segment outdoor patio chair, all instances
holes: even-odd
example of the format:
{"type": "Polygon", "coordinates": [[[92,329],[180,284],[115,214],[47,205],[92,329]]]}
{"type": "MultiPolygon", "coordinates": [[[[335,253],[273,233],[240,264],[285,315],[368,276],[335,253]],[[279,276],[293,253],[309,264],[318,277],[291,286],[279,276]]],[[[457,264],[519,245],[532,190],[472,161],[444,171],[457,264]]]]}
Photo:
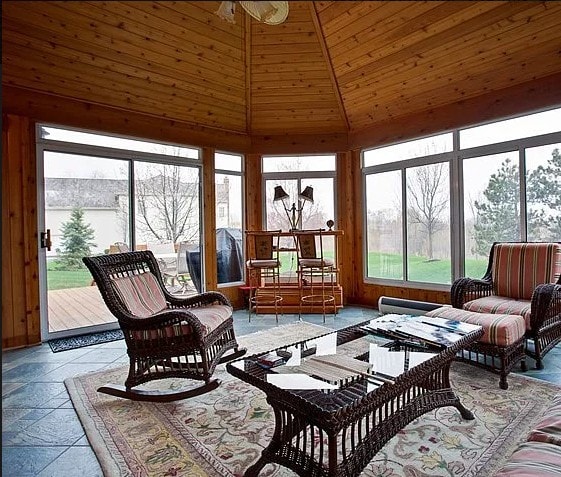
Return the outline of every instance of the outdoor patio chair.
{"type": "Polygon", "coordinates": [[[525,319],[526,354],[535,359],[537,369],[543,369],[542,361],[545,354],[561,341],[561,243],[538,243],[522,242],[505,243],[495,242],[491,248],[487,271],[482,279],[461,278],[453,283],[451,290],[451,300],[453,307],[475,312],[520,315],[525,319]],[[533,348],[529,346],[529,341],[533,342],[533,348]]]}
{"type": "Polygon", "coordinates": [[[184,298],[173,296],[165,288],[157,261],[151,251],[135,251],[133,252],[82,258],[95,280],[107,306],[117,319],[124,336],[130,361],[129,372],[124,386],[112,384],[100,387],[97,391],[116,396],[135,400],[165,402],[183,399],[202,394],[216,388],[221,383],[216,379],[211,379],[217,365],[242,356],[246,350],[238,347],[233,327],[232,308],[228,299],[219,292],[208,292],[184,298]],[[198,387],[173,391],[133,389],[142,383],[174,377],[205,381],[198,387]]]}

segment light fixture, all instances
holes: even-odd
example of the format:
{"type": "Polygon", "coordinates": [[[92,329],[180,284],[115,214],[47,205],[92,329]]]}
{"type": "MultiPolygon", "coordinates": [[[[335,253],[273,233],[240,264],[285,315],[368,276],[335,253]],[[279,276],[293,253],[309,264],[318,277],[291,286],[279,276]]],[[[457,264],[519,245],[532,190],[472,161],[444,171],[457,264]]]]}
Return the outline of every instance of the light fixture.
{"type": "Polygon", "coordinates": [[[282,201],[290,226],[290,231],[298,230],[301,227],[302,213],[303,208],[306,202],[314,203],[313,194],[313,189],[311,186],[307,186],[298,196],[298,207],[295,202],[289,207],[285,201],[290,198],[289,194],[285,192],[282,186],[275,186],[273,202],[282,201]]]}
{"type": "Polygon", "coordinates": [[[218,10],[214,13],[222,19],[235,24],[234,13],[235,15],[235,3],[239,3],[242,8],[250,15],[258,21],[270,25],[276,25],[284,22],[288,16],[289,6],[287,1],[241,1],[237,2],[231,1],[222,1],[218,10]]]}
{"type": "Polygon", "coordinates": [[[235,22],[234,14],[235,14],[235,1],[222,1],[218,9],[215,14],[223,20],[227,21],[234,24],[235,22]]]}

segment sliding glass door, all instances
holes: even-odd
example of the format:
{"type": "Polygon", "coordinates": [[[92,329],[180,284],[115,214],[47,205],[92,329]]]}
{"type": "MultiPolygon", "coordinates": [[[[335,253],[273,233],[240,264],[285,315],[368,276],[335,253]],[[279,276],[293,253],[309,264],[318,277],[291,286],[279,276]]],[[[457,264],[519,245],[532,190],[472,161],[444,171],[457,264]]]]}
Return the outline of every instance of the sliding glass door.
{"type": "Polygon", "coordinates": [[[202,273],[200,259],[194,266],[188,267],[189,251],[198,250],[201,239],[201,169],[198,150],[183,147],[46,127],[38,127],[38,181],[40,246],[39,251],[41,299],[41,331],[43,340],[118,328],[118,323],[105,305],[90,273],[83,263],[82,257],[129,251],[151,249],[158,260],[166,285],[171,293],[185,295],[197,293],[191,274],[201,279],[202,273]]]}
{"type": "Polygon", "coordinates": [[[41,230],[50,230],[50,247],[41,249],[45,259],[47,313],[44,331],[50,336],[101,329],[116,328],[116,320],[105,306],[89,272],[82,262],[82,257],[108,253],[112,243],[130,243],[129,212],[130,183],[127,161],[83,155],[45,151],[43,157],[43,214],[44,224],[41,230]]]}

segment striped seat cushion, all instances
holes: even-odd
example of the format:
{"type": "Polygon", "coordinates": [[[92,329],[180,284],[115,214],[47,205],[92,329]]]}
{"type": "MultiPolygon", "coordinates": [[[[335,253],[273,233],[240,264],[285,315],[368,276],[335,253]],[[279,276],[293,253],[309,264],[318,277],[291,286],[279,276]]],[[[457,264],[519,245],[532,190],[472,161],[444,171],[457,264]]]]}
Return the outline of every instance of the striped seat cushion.
{"type": "MultiPolygon", "coordinates": [[[[188,311],[195,315],[204,327],[203,337],[209,334],[225,321],[232,316],[232,308],[227,305],[218,304],[208,305],[209,306],[189,308],[188,311]]],[[[175,336],[184,336],[192,333],[192,327],[186,322],[176,324],[156,329],[137,331],[133,331],[132,334],[135,339],[154,340],[165,338],[171,338],[175,336]]]]}
{"type": "Polygon", "coordinates": [[[467,302],[463,305],[463,309],[468,311],[480,313],[502,314],[511,315],[519,315],[523,317],[525,321],[525,326],[528,331],[531,327],[531,302],[526,300],[516,300],[502,296],[488,296],[467,302]]]}
{"type": "Polygon", "coordinates": [[[113,280],[114,287],[118,295],[121,299],[124,305],[132,315],[143,318],[151,316],[167,308],[167,302],[158,282],[152,273],[143,273],[141,274],[124,277],[120,277],[113,280]]]}
{"type": "Polygon", "coordinates": [[[547,442],[561,446],[561,394],[559,394],[553,398],[551,406],[540,421],[530,433],[528,437],[529,441],[547,442]]]}
{"type": "Polygon", "coordinates": [[[426,316],[438,317],[482,326],[484,330],[484,335],[480,338],[480,342],[492,344],[499,346],[508,346],[520,340],[523,336],[525,332],[525,322],[521,315],[499,314],[477,313],[449,307],[441,307],[426,313],[426,316]]]}
{"type": "Polygon", "coordinates": [[[559,477],[561,474],[561,446],[549,443],[539,442],[523,442],[510,458],[508,462],[494,477],[559,477]]]}
{"type": "Polygon", "coordinates": [[[495,245],[492,266],[492,277],[495,295],[503,296],[516,299],[530,300],[533,292],[538,284],[552,283],[556,282],[561,272],[561,245],[554,243],[504,243],[495,245]]]}

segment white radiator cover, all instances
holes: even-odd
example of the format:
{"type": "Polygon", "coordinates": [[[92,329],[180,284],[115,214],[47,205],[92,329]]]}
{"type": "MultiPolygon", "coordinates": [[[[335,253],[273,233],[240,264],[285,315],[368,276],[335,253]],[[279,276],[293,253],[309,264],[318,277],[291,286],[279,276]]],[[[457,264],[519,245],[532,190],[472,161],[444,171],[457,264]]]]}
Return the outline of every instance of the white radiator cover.
{"type": "Polygon", "coordinates": [[[400,314],[423,315],[429,311],[445,306],[451,306],[442,304],[419,301],[391,297],[381,296],[378,301],[378,309],[381,314],[395,313],[400,314]]]}

